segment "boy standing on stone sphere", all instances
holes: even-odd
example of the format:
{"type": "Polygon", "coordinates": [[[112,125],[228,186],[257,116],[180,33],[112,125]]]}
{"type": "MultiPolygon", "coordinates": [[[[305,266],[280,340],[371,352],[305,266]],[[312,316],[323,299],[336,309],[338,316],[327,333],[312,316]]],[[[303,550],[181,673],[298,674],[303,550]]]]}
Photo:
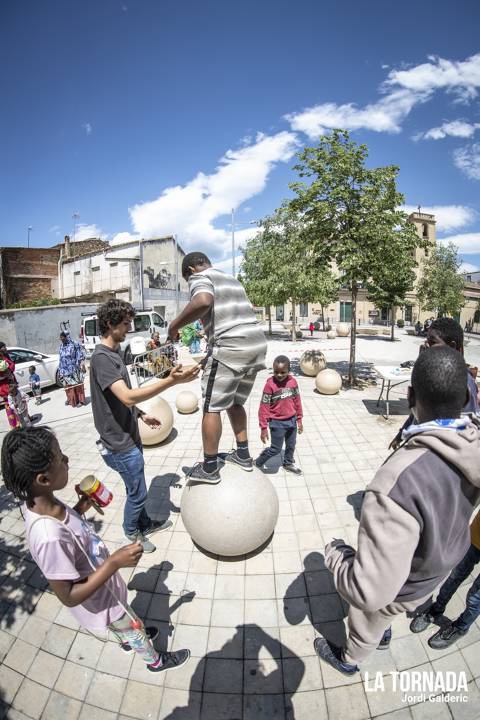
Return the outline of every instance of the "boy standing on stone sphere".
{"type": "Polygon", "coordinates": [[[262,452],[255,462],[256,466],[263,471],[267,470],[265,464],[268,460],[281,452],[284,440],[285,440],[285,451],[283,465],[284,469],[295,474],[301,474],[301,469],[295,465],[294,458],[297,430],[300,435],[303,431],[302,417],[303,413],[298,385],[294,377],[290,373],[290,360],[285,356],[277,356],[273,363],[273,376],[268,379],[263,390],[259,411],[259,422],[261,430],[261,440],[265,444],[269,438],[269,429],[271,437],[271,445],[262,452]]]}
{"type": "Polygon", "coordinates": [[[120,354],[120,346],[130,328],[135,311],[131,304],[121,300],[113,299],[100,306],[97,312],[98,321],[102,342],[96,345],[91,359],[90,376],[92,405],[95,428],[101,437],[97,444],[103,459],[107,466],[118,472],[124,481],[127,495],[124,511],[123,529],[127,538],[132,542],[140,542],[144,553],[154,552],[156,548],[148,538],[151,534],[171,527],[171,521],[156,522],[149,517],[145,509],[147,494],[144,471],[144,461],[138,424],[139,420],[154,428],[160,426],[160,421],[138,409],[136,405],[151,398],[174,385],[191,381],[198,375],[200,367],[196,365],[183,371],[181,365],[174,367],[167,378],[140,388],[131,388],[129,374],[120,354]]]}

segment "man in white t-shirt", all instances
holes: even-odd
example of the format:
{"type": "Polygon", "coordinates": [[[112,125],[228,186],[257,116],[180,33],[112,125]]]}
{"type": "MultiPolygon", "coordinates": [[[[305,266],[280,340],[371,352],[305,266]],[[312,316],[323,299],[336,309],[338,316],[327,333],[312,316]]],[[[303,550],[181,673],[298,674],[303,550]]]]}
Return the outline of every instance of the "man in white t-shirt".
{"type": "Polygon", "coordinates": [[[203,413],[202,428],[204,461],[195,465],[188,474],[191,478],[202,482],[217,483],[221,480],[218,468],[218,450],[222,429],[220,412],[226,410],[236,438],[237,447],[221,459],[234,463],[247,471],[253,471],[253,461],[248,450],[247,417],[243,407],[252,389],[258,370],[265,368],[266,341],[241,283],[233,277],[213,268],[207,256],[200,252],[194,252],[185,256],[182,263],[182,275],[189,285],[190,301],[181,313],[170,323],[169,336],[174,341],[182,327],[202,318],[207,344],[207,354],[202,382],[203,413]]]}

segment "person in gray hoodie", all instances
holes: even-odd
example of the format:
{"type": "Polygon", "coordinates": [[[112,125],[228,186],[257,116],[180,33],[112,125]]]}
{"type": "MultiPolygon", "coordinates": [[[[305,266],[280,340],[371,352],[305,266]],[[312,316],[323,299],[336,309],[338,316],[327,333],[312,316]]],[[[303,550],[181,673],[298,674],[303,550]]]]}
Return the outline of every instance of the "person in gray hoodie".
{"type": "Polygon", "coordinates": [[[470,545],[469,522],[473,510],[480,500],[480,432],[478,421],[461,414],[467,395],[467,377],[465,361],[459,351],[441,345],[419,355],[413,370],[407,399],[416,419],[403,433],[403,443],[383,464],[366,490],[360,518],[357,551],[338,538],[327,545],[325,551],[325,565],[333,574],[335,586],[342,598],[349,603],[347,643],[341,649],[318,637],[314,644],[318,656],[347,676],[356,673],[359,665],[378,647],[388,647],[391,636],[391,621],[401,612],[411,612],[424,603],[463,557],[470,545]]]}

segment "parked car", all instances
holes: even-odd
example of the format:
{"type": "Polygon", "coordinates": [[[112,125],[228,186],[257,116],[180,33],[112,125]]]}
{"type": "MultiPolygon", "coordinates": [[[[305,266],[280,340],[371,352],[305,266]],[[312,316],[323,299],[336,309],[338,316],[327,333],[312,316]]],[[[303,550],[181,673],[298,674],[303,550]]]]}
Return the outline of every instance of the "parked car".
{"type": "MultiPolygon", "coordinates": [[[[168,324],[160,314],[155,311],[140,311],[136,313],[126,338],[121,344],[120,348],[123,354],[125,363],[130,364],[133,360],[133,356],[139,352],[132,352],[131,344],[134,338],[142,338],[145,340],[149,340],[153,332],[158,332],[162,343],[166,342],[168,324]]],[[[87,358],[90,357],[96,345],[101,339],[98,326],[97,315],[91,315],[83,318],[80,333],[80,340],[84,346],[87,358]]],[[[144,348],[140,351],[144,352],[144,348]]]]}
{"type": "Polygon", "coordinates": [[[20,347],[9,347],[7,350],[9,356],[15,364],[15,373],[20,389],[26,391],[30,390],[29,381],[29,367],[35,364],[36,372],[40,377],[41,388],[53,385],[61,385],[58,378],[58,372],[59,358],[58,354],[47,354],[37,351],[20,347]]]}

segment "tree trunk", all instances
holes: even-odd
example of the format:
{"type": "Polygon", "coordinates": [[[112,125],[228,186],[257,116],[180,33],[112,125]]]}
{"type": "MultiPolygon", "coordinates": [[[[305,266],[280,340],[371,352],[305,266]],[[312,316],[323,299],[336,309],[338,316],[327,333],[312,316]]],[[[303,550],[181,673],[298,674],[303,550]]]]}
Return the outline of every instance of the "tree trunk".
{"type": "Polygon", "coordinates": [[[271,306],[268,306],[268,324],[269,330],[268,328],[268,333],[271,337],[272,333],[272,325],[271,310],[271,306]]]}
{"type": "Polygon", "coordinates": [[[390,340],[393,342],[395,338],[394,337],[395,317],[395,306],[392,306],[390,310],[391,312],[391,335],[390,340]]]}
{"type": "Polygon", "coordinates": [[[352,281],[352,290],[351,294],[352,302],[351,336],[350,347],[350,357],[349,362],[348,383],[350,387],[355,384],[355,363],[356,341],[356,316],[357,308],[356,308],[358,288],[356,281],[352,281]]]}
{"type": "Polygon", "coordinates": [[[291,302],[292,306],[292,334],[291,336],[292,342],[296,342],[296,325],[295,320],[296,308],[295,299],[292,298],[291,302]]]}
{"type": "Polygon", "coordinates": [[[322,319],[323,331],[325,331],[325,322],[324,311],[324,307],[321,303],[321,315],[322,319]]]}

